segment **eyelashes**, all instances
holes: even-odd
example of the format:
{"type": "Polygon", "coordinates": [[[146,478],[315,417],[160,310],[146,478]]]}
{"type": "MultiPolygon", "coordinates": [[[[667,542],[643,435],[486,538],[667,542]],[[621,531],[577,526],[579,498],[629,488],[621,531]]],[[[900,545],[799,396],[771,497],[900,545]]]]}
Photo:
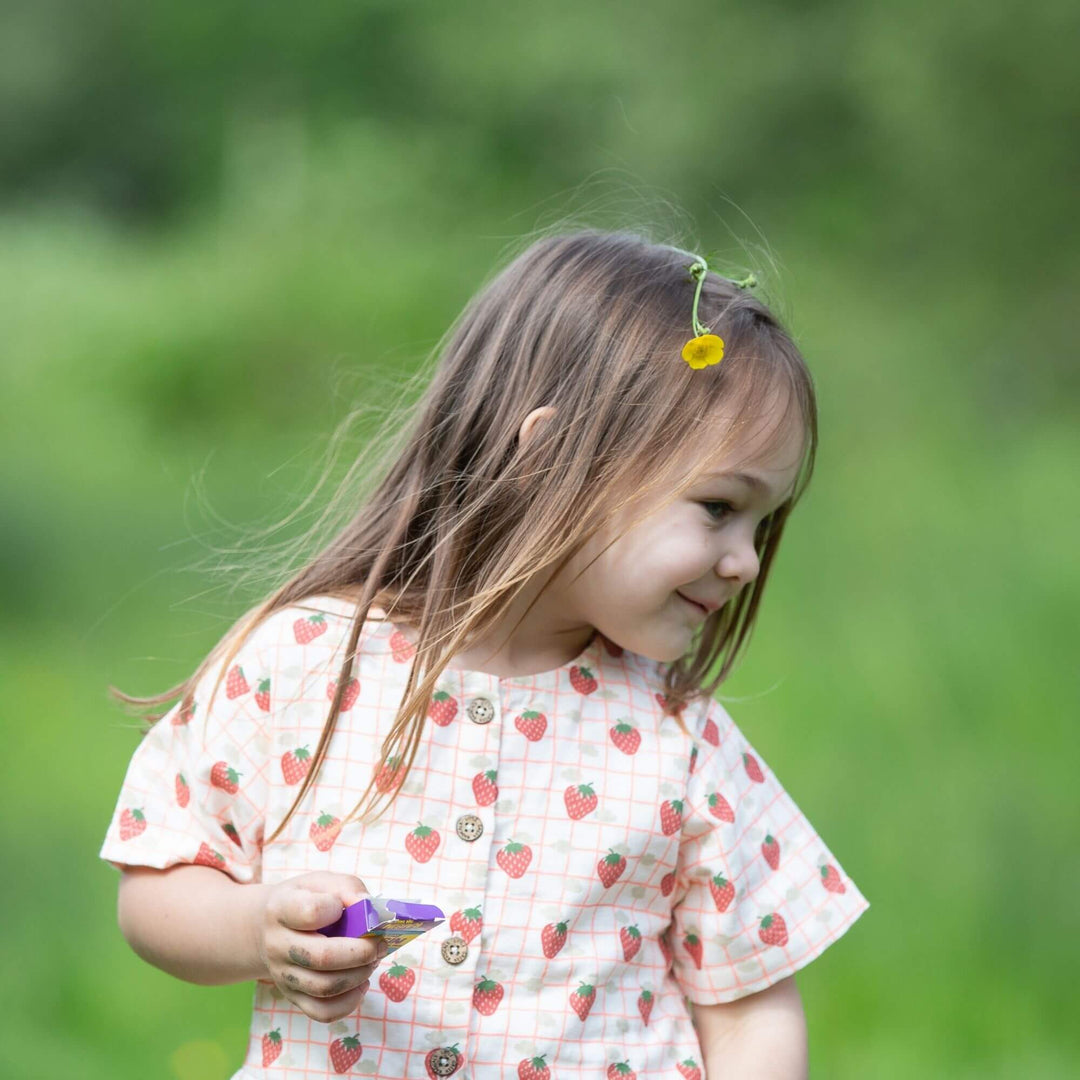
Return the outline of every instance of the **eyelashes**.
{"type": "MultiPolygon", "coordinates": [[[[703,500],[699,503],[705,510],[711,524],[718,525],[725,521],[729,516],[738,512],[735,506],[726,500],[703,500]]],[[[765,516],[755,529],[754,540],[755,546],[761,547],[769,533],[774,515],[770,514],[765,516]]]]}
{"type": "Polygon", "coordinates": [[[735,513],[735,508],[731,503],[725,500],[705,500],[700,503],[706,510],[707,515],[714,522],[722,520],[722,516],[712,512],[711,507],[725,507],[729,513],[735,513]]]}

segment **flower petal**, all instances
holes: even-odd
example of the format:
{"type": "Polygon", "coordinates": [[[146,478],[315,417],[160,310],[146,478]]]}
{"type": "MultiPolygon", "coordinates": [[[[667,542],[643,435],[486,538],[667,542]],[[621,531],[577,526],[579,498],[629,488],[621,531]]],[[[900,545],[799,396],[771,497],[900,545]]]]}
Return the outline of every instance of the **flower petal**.
{"type": "Polygon", "coordinates": [[[717,363],[724,357],[724,340],[717,335],[710,333],[698,336],[686,342],[682,350],[682,356],[691,368],[698,370],[717,363]]]}

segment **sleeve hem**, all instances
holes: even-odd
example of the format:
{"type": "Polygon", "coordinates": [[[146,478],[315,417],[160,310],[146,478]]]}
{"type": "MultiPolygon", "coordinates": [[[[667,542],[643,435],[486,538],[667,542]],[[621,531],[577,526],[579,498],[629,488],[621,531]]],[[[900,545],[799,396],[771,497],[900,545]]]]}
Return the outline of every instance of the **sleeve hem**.
{"type": "MultiPolygon", "coordinates": [[[[127,852],[118,849],[107,842],[99,853],[99,857],[120,872],[129,867],[145,867],[162,870],[183,865],[207,865],[198,862],[192,857],[175,854],[127,852]],[[128,856],[123,859],[117,856],[128,856]]],[[[210,867],[218,870],[239,884],[248,884],[257,881],[255,869],[249,866],[226,862],[223,866],[210,867]]]]}
{"type": "Polygon", "coordinates": [[[849,912],[845,920],[841,923],[825,938],[814,945],[795,959],[789,959],[786,964],[766,972],[751,980],[730,988],[710,993],[707,989],[686,986],[676,979],[682,993],[691,1003],[704,1005],[727,1004],[768,988],[797,972],[819,956],[831,945],[835,943],[870,907],[869,901],[860,896],[858,904],[849,912]]]}

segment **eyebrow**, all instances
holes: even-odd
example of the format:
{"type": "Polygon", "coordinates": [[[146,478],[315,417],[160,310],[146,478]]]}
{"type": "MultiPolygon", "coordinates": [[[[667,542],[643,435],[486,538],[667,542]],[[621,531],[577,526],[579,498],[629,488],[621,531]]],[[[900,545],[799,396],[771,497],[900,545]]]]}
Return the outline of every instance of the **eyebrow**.
{"type": "MultiPolygon", "coordinates": [[[[738,471],[720,471],[707,474],[703,479],[721,479],[734,480],[742,483],[755,491],[764,495],[772,495],[772,490],[765,480],[755,474],[738,471]]],[[[786,497],[790,497],[790,491],[786,497]]]]}
{"type": "Polygon", "coordinates": [[[768,484],[757,475],[738,471],[720,471],[706,474],[706,479],[728,479],[738,481],[755,490],[764,494],[769,494],[771,490],[768,484]]]}

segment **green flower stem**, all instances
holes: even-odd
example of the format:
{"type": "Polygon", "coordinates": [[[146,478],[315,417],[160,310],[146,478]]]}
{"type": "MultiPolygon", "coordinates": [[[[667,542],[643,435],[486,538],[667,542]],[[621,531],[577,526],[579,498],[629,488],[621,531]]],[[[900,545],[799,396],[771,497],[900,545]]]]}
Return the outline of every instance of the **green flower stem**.
{"type": "Polygon", "coordinates": [[[692,319],[695,336],[701,336],[710,332],[709,328],[702,326],[697,316],[700,294],[702,289],[707,268],[705,260],[699,257],[690,267],[690,272],[697,280],[697,284],[694,297],[692,319]]]}

